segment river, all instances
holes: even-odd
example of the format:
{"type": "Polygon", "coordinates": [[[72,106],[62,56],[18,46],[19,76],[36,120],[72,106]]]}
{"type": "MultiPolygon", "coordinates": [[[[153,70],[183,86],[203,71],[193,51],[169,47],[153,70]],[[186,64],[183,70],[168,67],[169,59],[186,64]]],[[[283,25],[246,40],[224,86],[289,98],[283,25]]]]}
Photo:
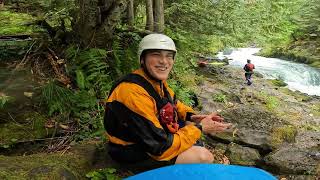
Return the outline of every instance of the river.
{"type": "Polygon", "coordinates": [[[306,93],[310,95],[316,95],[320,96],[320,69],[315,68],[307,65],[288,61],[276,58],[269,58],[253,55],[259,52],[260,48],[240,48],[232,51],[230,55],[223,55],[222,51],[218,55],[219,59],[220,58],[226,57],[232,60],[229,61],[230,66],[233,66],[241,68],[246,64],[247,59],[250,59],[253,64],[255,64],[255,70],[263,75],[267,79],[273,79],[280,78],[284,80],[288,84],[288,88],[292,90],[297,90],[301,92],[306,93]]]}

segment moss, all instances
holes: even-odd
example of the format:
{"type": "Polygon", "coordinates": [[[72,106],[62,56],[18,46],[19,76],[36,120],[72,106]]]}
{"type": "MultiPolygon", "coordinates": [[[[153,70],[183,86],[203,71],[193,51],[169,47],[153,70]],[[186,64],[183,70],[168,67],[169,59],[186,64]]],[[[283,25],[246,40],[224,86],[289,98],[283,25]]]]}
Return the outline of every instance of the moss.
{"type": "Polygon", "coordinates": [[[26,114],[21,117],[17,117],[20,119],[24,119],[24,123],[19,123],[14,121],[9,123],[1,124],[0,129],[0,146],[7,147],[9,147],[17,142],[26,141],[34,139],[42,138],[47,137],[48,133],[44,126],[46,121],[45,117],[39,114],[35,113],[31,114],[30,112],[30,114],[26,114]]]}
{"type": "Polygon", "coordinates": [[[263,91],[262,91],[255,95],[255,96],[264,103],[267,109],[273,111],[271,110],[275,110],[276,108],[280,106],[280,101],[277,97],[269,95],[269,94],[263,91]]]}
{"type": "Polygon", "coordinates": [[[311,131],[320,132],[320,125],[315,125],[308,123],[306,123],[302,125],[301,128],[306,129],[304,130],[311,131]]]}
{"type": "Polygon", "coordinates": [[[39,30],[32,26],[23,25],[27,22],[33,21],[36,19],[30,15],[23,13],[19,13],[11,12],[7,10],[3,10],[1,11],[0,12],[0,25],[1,29],[0,30],[0,35],[6,35],[25,34],[31,34],[34,32],[38,32],[39,30]]]}
{"type": "Polygon", "coordinates": [[[270,81],[274,84],[273,85],[280,87],[282,87],[287,86],[287,82],[286,84],[282,79],[274,79],[270,81]]]}
{"type": "Polygon", "coordinates": [[[218,94],[213,94],[212,97],[215,102],[221,102],[225,103],[227,100],[227,96],[222,93],[216,93],[218,94]]]}
{"type": "Polygon", "coordinates": [[[318,116],[320,116],[320,103],[316,104],[315,103],[312,107],[312,111],[313,115],[318,116]]]}
{"type": "Polygon", "coordinates": [[[294,142],[298,131],[297,132],[297,127],[290,125],[286,125],[281,127],[276,127],[272,129],[271,137],[272,141],[272,145],[276,146],[281,144],[281,143],[285,141],[288,142],[294,142]]]}
{"type": "Polygon", "coordinates": [[[64,155],[58,154],[39,154],[27,156],[19,157],[12,157],[0,156],[0,166],[2,167],[0,171],[0,179],[84,179],[85,172],[88,172],[89,165],[84,159],[86,158],[80,156],[69,153],[64,155]]]}

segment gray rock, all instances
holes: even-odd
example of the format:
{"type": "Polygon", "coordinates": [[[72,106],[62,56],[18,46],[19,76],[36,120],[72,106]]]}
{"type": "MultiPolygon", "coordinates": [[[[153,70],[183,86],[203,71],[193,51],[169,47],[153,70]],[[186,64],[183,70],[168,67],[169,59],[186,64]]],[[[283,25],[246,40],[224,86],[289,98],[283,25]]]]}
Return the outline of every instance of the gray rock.
{"type": "Polygon", "coordinates": [[[261,157],[259,153],[256,149],[248,148],[250,147],[245,147],[232,143],[231,143],[226,151],[226,155],[229,159],[231,164],[244,165],[249,166],[253,166],[257,164],[261,159],[261,157]]]}
{"type": "Polygon", "coordinates": [[[320,151],[320,146],[309,148],[303,148],[293,145],[288,145],[282,147],[276,151],[265,157],[265,162],[269,167],[273,167],[272,169],[280,174],[306,174],[315,175],[319,173],[320,161],[311,156],[310,157],[310,152],[317,150],[320,151]]]}

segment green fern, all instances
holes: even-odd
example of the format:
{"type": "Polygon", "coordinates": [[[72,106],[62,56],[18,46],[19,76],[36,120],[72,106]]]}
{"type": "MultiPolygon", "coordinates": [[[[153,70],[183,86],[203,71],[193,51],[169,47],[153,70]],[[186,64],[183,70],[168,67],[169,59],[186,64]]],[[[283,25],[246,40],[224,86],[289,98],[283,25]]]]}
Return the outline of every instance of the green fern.
{"type": "Polygon", "coordinates": [[[141,39],[141,38],[138,34],[131,32],[126,32],[128,33],[123,33],[116,37],[114,41],[112,46],[113,50],[113,65],[116,77],[117,75],[118,77],[131,72],[139,67],[139,62],[137,54],[138,44],[138,43],[141,39]]]}
{"type": "Polygon", "coordinates": [[[80,89],[85,89],[85,85],[86,85],[84,73],[83,73],[80,69],[76,71],[76,80],[77,84],[80,89]]]}
{"type": "Polygon", "coordinates": [[[95,89],[97,96],[105,96],[111,87],[111,82],[112,82],[109,71],[110,71],[109,65],[106,63],[107,51],[102,49],[95,49],[95,48],[82,51],[79,52],[75,47],[69,47],[66,52],[66,57],[73,61],[73,68],[70,70],[75,72],[77,86],[81,89],[95,89]]]}
{"type": "Polygon", "coordinates": [[[48,84],[43,87],[42,92],[41,99],[47,106],[49,110],[49,114],[50,116],[54,114],[55,113],[59,113],[61,114],[70,112],[71,103],[72,91],[68,89],[56,85],[54,81],[50,81],[48,84]]]}

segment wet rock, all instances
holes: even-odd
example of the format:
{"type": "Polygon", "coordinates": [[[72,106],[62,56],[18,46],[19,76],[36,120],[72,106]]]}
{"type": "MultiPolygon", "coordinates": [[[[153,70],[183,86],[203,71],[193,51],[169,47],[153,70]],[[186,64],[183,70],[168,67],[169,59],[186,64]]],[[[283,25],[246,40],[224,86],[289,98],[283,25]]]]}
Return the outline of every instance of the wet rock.
{"type": "Polygon", "coordinates": [[[226,155],[229,159],[231,164],[244,165],[249,166],[253,166],[257,164],[261,159],[261,157],[258,151],[255,149],[247,147],[245,147],[232,143],[230,144],[229,144],[228,148],[226,151],[226,155]]]}

